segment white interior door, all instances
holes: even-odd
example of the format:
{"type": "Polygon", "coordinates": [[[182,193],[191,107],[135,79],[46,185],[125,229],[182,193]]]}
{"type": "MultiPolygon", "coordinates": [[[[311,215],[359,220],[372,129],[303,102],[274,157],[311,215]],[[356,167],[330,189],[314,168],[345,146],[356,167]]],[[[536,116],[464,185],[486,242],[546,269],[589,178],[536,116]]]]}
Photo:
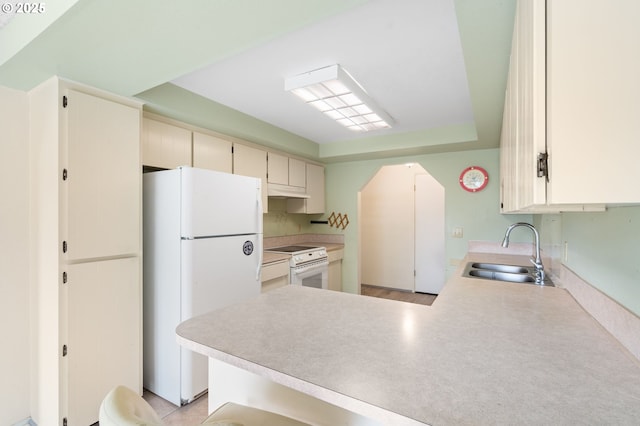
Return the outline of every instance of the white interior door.
{"type": "Polygon", "coordinates": [[[405,166],[383,166],[365,187],[361,193],[361,242],[362,262],[361,266],[362,282],[364,284],[410,291],[414,291],[414,177],[414,172],[405,166]]]}
{"type": "Polygon", "coordinates": [[[360,271],[361,283],[365,284],[402,290],[438,294],[444,284],[445,270],[445,258],[444,187],[420,166],[414,164],[389,166],[382,167],[360,192],[360,271]]]}
{"type": "Polygon", "coordinates": [[[438,294],[444,285],[445,279],[445,254],[444,250],[445,244],[445,194],[444,187],[431,176],[427,174],[415,175],[415,291],[425,293],[438,294]]]}

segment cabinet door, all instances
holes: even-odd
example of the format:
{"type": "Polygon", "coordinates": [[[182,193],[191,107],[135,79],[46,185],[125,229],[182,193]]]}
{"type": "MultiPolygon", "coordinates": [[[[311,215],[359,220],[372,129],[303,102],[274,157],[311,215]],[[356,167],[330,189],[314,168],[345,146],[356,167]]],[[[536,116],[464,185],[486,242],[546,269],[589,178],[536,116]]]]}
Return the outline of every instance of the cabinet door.
{"type": "Polygon", "coordinates": [[[232,173],[232,164],[233,160],[232,153],[232,142],[209,135],[193,132],[193,166],[199,168],[207,169],[229,173],[232,173]]]}
{"type": "Polygon", "coordinates": [[[310,196],[310,198],[306,200],[306,213],[324,213],[325,207],[325,184],[324,167],[313,164],[306,164],[307,182],[307,192],[310,196]]]}
{"type": "Polygon", "coordinates": [[[268,155],[268,182],[277,184],[288,185],[289,179],[289,161],[288,157],[281,155],[269,152],[268,155]]]}
{"type": "Polygon", "coordinates": [[[329,263],[328,270],[328,289],[335,291],[342,291],[342,260],[337,260],[329,263]]]}
{"type": "Polygon", "coordinates": [[[638,44],[640,37],[640,2],[624,0],[564,0],[547,2],[548,60],[547,69],[548,143],[550,164],[549,203],[640,203],[640,193],[634,176],[640,154],[640,87],[637,82],[640,75],[640,50],[638,44]]]}
{"type": "Polygon", "coordinates": [[[537,177],[537,154],[546,151],[545,114],[545,16],[544,2],[535,0],[522,0],[518,2],[515,19],[502,129],[501,142],[501,187],[502,195],[501,206],[502,212],[514,212],[546,204],[546,179],[537,177]]]}
{"type": "Polygon", "coordinates": [[[187,130],[183,128],[147,118],[143,118],[142,145],[142,164],[166,169],[172,169],[181,166],[190,166],[192,162],[191,131],[187,130]]]}
{"type": "Polygon", "coordinates": [[[292,186],[301,187],[306,187],[306,164],[304,161],[293,158],[289,158],[288,164],[289,174],[289,180],[288,184],[292,186]]]}
{"type": "Polygon", "coordinates": [[[308,163],[306,165],[306,191],[310,198],[306,199],[287,199],[287,213],[298,213],[315,214],[324,213],[325,207],[325,190],[324,167],[308,163]]]}
{"type": "Polygon", "coordinates": [[[263,265],[261,278],[262,280],[262,287],[261,292],[269,291],[289,284],[289,262],[285,260],[278,262],[263,265]]]}
{"type": "Polygon", "coordinates": [[[260,178],[262,182],[262,193],[263,211],[265,214],[268,210],[267,187],[267,152],[259,149],[240,144],[234,144],[233,163],[233,173],[235,174],[253,177],[260,178]]]}
{"type": "Polygon", "coordinates": [[[67,129],[67,147],[68,167],[67,178],[63,183],[67,188],[67,260],[94,258],[138,253],[140,248],[141,182],[140,155],[140,110],[135,108],[75,91],[70,89],[68,107],[62,111],[68,111],[67,129]]]}
{"type": "Polygon", "coordinates": [[[67,265],[68,281],[66,285],[68,308],[68,353],[66,357],[68,368],[68,425],[89,425],[98,421],[99,406],[106,394],[116,385],[124,385],[139,393],[142,389],[142,373],[140,260],[136,257],[67,265]]]}

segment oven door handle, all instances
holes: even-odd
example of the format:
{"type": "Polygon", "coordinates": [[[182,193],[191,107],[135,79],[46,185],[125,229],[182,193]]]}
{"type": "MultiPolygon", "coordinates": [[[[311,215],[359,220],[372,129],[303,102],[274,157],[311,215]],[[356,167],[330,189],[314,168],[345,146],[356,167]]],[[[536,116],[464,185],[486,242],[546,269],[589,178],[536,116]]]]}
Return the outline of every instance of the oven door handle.
{"type": "Polygon", "coordinates": [[[317,269],[319,270],[325,267],[328,267],[328,262],[320,262],[308,266],[296,267],[294,270],[296,274],[303,274],[309,271],[311,271],[317,269]]]}

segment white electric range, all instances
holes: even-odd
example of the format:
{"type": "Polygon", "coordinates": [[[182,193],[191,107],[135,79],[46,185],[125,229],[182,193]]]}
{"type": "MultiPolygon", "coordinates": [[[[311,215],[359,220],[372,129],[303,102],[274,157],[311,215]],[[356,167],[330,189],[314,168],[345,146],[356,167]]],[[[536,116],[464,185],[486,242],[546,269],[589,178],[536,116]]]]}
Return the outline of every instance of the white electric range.
{"type": "Polygon", "coordinates": [[[317,246],[290,245],[265,249],[267,252],[291,254],[289,262],[290,270],[290,284],[326,289],[328,288],[328,258],[326,248],[317,246]]]}

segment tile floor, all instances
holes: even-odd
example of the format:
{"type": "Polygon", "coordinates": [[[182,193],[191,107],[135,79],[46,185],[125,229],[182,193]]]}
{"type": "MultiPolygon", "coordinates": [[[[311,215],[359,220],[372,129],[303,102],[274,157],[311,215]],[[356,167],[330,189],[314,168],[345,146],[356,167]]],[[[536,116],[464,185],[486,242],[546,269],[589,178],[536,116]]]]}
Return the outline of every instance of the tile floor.
{"type": "Polygon", "coordinates": [[[422,293],[415,293],[407,291],[403,291],[363,284],[361,286],[361,293],[362,295],[396,300],[430,306],[436,299],[437,295],[422,293]]]}
{"type": "Polygon", "coordinates": [[[163,420],[167,426],[192,426],[199,425],[208,417],[208,399],[206,393],[191,403],[181,407],[175,405],[145,389],[143,393],[143,398],[150,404],[163,420]]]}

